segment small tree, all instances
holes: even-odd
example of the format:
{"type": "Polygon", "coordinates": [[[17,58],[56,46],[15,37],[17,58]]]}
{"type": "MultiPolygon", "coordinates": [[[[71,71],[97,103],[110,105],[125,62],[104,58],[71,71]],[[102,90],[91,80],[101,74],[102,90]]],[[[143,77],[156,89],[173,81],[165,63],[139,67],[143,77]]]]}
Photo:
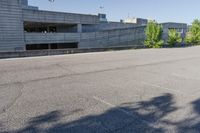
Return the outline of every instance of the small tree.
{"type": "Polygon", "coordinates": [[[176,45],[174,44],[181,43],[182,42],[181,33],[177,32],[178,31],[174,29],[170,29],[168,33],[168,41],[167,41],[170,46],[173,47],[176,45]]]}
{"type": "Polygon", "coordinates": [[[197,20],[194,20],[190,29],[189,30],[189,31],[186,36],[185,41],[188,43],[195,45],[200,44],[200,20],[196,19],[197,20]]]}
{"type": "Polygon", "coordinates": [[[163,42],[165,41],[161,40],[163,29],[162,31],[162,26],[157,23],[153,21],[150,21],[147,25],[147,27],[145,31],[146,36],[146,40],[144,42],[145,45],[150,48],[159,48],[165,43],[163,42]]]}

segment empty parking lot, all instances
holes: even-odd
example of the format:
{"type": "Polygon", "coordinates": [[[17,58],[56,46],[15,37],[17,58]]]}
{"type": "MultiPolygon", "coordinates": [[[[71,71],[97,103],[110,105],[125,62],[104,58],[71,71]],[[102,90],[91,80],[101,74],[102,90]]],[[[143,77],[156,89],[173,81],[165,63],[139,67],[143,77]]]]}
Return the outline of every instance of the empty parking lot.
{"type": "Polygon", "coordinates": [[[190,47],[188,48],[160,49],[150,49],[134,50],[116,51],[58,56],[41,57],[0,60],[0,133],[91,133],[95,132],[102,133],[107,132],[111,133],[156,132],[193,132],[195,133],[200,131],[200,47],[190,47]]]}

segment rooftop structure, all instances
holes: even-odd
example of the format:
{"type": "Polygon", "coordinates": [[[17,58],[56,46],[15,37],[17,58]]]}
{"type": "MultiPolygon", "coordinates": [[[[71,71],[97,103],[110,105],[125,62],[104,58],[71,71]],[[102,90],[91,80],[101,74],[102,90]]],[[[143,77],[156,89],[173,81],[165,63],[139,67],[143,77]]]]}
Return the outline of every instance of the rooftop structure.
{"type": "Polygon", "coordinates": [[[22,8],[27,9],[35,10],[39,10],[39,8],[37,7],[28,5],[28,0],[21,0],[22,8]]]}
{"type": "Polygon", "coordinates": [[[147,25],[148,21],[148,19],[138,18],[136,18],[132,17],[134,18],[129,17],[124,20],[122,21],[125,23],[130,23],[140,25],[147,25]]]}

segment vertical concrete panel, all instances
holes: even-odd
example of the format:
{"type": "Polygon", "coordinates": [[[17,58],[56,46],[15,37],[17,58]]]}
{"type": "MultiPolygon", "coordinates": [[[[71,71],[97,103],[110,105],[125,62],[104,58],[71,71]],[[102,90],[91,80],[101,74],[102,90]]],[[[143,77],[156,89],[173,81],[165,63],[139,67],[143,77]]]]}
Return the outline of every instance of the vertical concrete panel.
{"type": "Polygon", "coordinates": [[[82,24],[77,24],[77,31],[78,33],[82,33],[82,24]]]}
{"type": "Polygon", "coordinates": [[[0,51],[17,51],[24,50],[25,45],[24,44],[23,25],[22,17],[21,0],[0,0],[0,31],[0,51]]]}

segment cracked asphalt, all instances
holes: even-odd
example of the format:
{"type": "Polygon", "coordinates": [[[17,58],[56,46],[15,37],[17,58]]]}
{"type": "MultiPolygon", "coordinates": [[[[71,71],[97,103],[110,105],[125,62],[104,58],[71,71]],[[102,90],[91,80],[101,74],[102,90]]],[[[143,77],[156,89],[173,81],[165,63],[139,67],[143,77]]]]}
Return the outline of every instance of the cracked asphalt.
{"type": "Polygon", "coordinates": [[[200,132],[200,46],[195,47],[163,49],[152,49],[130,50],[105,52],[55,56],[26,58],[6,59],[0,60],[0,133],[105,133],[145,133],[164,132],[177,133],[181,132],[192,133],[196,133],[200,132]]]}

